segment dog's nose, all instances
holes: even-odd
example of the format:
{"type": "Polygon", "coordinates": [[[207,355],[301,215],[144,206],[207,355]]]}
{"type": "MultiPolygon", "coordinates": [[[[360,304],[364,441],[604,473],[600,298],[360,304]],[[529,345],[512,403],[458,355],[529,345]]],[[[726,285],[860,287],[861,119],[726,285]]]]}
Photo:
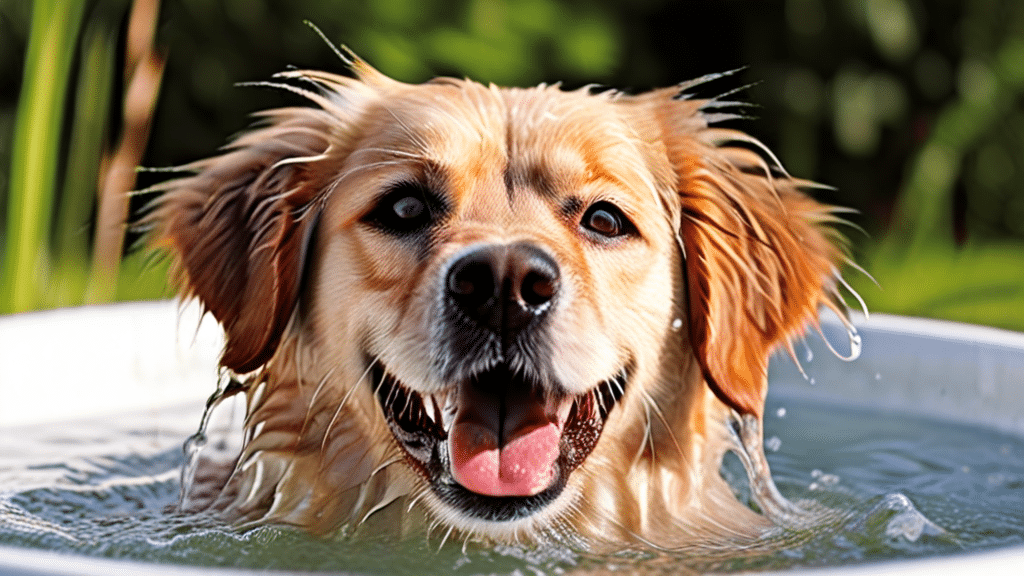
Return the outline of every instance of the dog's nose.
{"type": "Polygon", "coordinates": [[[559,269],[553,258],[540,248],[526,243],[507,245],[491,245],[479,248],[459,258],[449,269],[447,280],[447,292],[451,299],[470,319],[497,334],[513,335],[523,330],[535,319],[547,311],[559,288],[559,269]]]}

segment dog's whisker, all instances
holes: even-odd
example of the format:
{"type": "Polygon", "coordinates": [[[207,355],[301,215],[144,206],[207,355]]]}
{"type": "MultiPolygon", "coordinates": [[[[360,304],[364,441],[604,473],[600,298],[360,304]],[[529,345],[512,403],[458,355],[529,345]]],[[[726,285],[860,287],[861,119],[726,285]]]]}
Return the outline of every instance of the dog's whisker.
{"type": "Polygon", "coordinates": [[[305,436],[310,422],[313,416],[313,412],[320,395],[328,383],[332,381],[332,377],[337,367],[333,367],[321,378],[320,378],[316,387],[310,397],[308,402],[306,411],[300,431],[300,438],[305,436]]]}
{"type": "Polygon", "coordinates": [[[397,125],[407,138],[410,143],[414,144],[422,150],[430,150],[432,147],[429,141],[415,130],[398,114],[389,106],[385,106],[384,109],[395,121],[397,125]]]}
{"type": "Polygon", "coordinates": [[[650,407],[646,401],[641,401],[644,418],[644,425],[643,436],[640,445],[639,455],[644,453],[644,446],[648,446],[650,453],[650,461],[653,466],[657,463],[656,450],[653,434],[653,422],[650,413],[650,407]]]}
{"type": "Polygon", "coordinates": [[[350,168],[338,176],[332,184],[331,189],[335,188],[346,180],[365,171],[386,167],[403,165],[406,161],[402,160],[382,160],[380,161],[363,164],[350,168]]]}
{"type": "Polygon", "coordinates": [[[688,456],[680,444],[670,423],[654,398],[652,398],[648,392],[642,390],[641,398],[649,410],[653,411],[661,422],[678,454],[684,459],[688,456]]]}
{"type": "Polygon", "coordinates": [[[441,551],[444,547],[447,541],[453,532],[455,528],[455,524],[450,524],[438,547],[438,551],[441,551]]]}
{"type": "Polygon", "coordinates": [[[423,487],[416,492],[414,496],[410,498],[407,506],[406,507],[406,513],[411,512],[414,507],[428,494],[429,488],[423,487]]]}
{"type": "MultiPolygon", "coordinates": [[[[864,315],[866,320],[869,316],[869,312],[866,303],[859,293],[844,279],[839,271],[835,269],[834,275],[838,282],[857,300],[864,315]]],[[[851,267],[863,273],[874,283],[874,278],[856,264],[850,263],[851,267]]]]}
{"type": "MultiPolygon", "coordinates": [[[[360,376],[356,382],[351,385],[345,395],[339,403],[334,412],[325,429],[324,436],[321,442],[320,451],[321,454],[325,453],[327,445],[331,437],[331,432],[336,424],[337,420],[351,395],[353,394],[360,382],[370,374],[370,367],[368,366],[360,376]]],[[[372,361],[369,366],[372,366],[372,361]]]]}
{"type": "Polygon", "coordinates": [[[603,393],[602,392],[603,384],[596,388],[591,392],[595,397],[597,407],[604,406],[605,402],[603,393]]]}

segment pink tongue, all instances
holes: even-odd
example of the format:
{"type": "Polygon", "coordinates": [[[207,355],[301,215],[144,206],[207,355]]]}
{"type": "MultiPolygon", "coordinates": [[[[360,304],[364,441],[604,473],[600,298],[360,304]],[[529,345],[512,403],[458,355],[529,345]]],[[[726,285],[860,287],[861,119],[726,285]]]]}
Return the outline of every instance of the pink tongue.
{"type": "Polygon", "coordinates": [[[525,426],[514,433],[514,437],[499,449],[494,431],[490,428],[471,421],[462,421],[454,424],[449,435],[449,444],[452,472],[456,481],[468,490],[488,496],[530,496],[541,492],[551,484],[554,474],[554,463],[559,453],[560,430],[557,425],[549,421],[530,426],[525,426]]]}

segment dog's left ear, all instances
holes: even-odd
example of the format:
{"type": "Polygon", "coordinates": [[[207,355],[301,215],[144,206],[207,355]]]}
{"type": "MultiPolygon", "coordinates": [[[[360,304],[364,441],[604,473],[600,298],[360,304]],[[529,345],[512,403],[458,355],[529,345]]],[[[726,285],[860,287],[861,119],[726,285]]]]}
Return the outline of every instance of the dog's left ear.
{"type": "Polygon", "coordinates": [[[337,185],[339,168],[357,136],[356,120],[381,92],[399,85],[352,55],[353,78],[315,71],[290,71],[277,76],[282,79],[297,79],[317,90],[276,81],[263,84],[301,94],[320,107],[289,107],[260,113],[261,123],[236,138],[221,155],[195,162],[182,168],[193,175],[170,180],[151,189],[162,193],[145,222],[154,229],[150,236],[158,245],[174,252],[187,295],[197,298],[225,329],[226,341],[220,364],[240,374],[258,369],[272,357],[298,304],[307,248],[327,194],[337,185]]]}
{"type": "Polygon", "coordinates": [[[317,198],[322,192],[310,176],[309,158],[322,154],[329,146],[330,117],[321,110],[294,108],[265,113],[269,123],[238,138],[226,153],[187,166],[196,174],[162,184],[163,193],[150,219],[156,224],[155,241],[174,250],[188,294],[195,296],[225,329],[226,343],[220,364],[240,374],[257,369],[272,356],[298,301],[305,249],[314,228],[318,213],[317,198]]]}
{"type": "Polygon", "coordinates": [[[845,239],[831,227],[838,219],[831,208],[818,203],[800,191],[814,184],[789,177],[764,145],[742,132],[708,125],[722,117],[719,102],[678,98],[678,90],[664,90],[637,97],[653,117],[653,124],[674,172],[676,198],[670,205],[677,209],[679,238],[684,250],[690,337],[707,382],[721,400],[743,414],[762,415],[767,384],[767,366],[770,353],[780,345],[791,346],[790,339],[801,333],[809,322],[816,322],[819,305],[826,305],[843,314],[835,286],[837,265],[845,259],[845,239]]]}

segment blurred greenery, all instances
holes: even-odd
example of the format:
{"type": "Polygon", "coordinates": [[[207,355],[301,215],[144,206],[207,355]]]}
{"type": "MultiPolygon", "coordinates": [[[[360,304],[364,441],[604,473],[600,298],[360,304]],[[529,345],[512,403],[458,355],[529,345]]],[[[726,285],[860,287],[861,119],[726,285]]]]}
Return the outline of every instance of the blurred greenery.
{"type": "MultiPolygon", "coordinates": [[[[837,187],[817,194],[824,201],[858,209],[851,220],[868,234],[850,229],[856,259],[879,283],[851,269],[845,274],[874,311],[947,318],[1024,330],[1024,4],[1017,0],[770,0],[687,2],[668,0],[178,0],[162,4],[155,46],[168,60],[143,164],[154,167],[175,166],[208,154],[248,123],[247,112],[297,101],[293,96],[269,90],[233,87],[234,83],[263,79],[290,66],[342,70],[342,63],[302,21],[314,21],[332,41],[347,45],[386,74],[414,83],[438,75],[468,76],[484,82],[521,85],[560,81],[569,88],[595,82],[636,91],[671,84],[707,73],[745,67],[739,78],[714,87],[722,91],[754,82],[742,97],[758,105],[758,119],[740,125],[775,149],[791,172],[837,187]]],[[[0,215],[4,247],[0,270],[0,312],[82,303],[89,281],[98,185],[122,125],[126,30],[132,0],[81,0],[63,3],[0,0],[0,86],[11,87],[0,94],[0,215]],[[36,47],[60,34],[61,58],[38,55],[36,47]],[[22,139],[45,135],[35,152],[42,164],[29,164],[22,139]],[[27,278],[31,289],[15,298],[10,291],[15,278],[27,278]],[[33,220],[24,215],[25,201],[40,208],[33,220]],[[36,91],[41,81],[51,92],[44,104],[36,91]]],[[[151,265],[143,251],[125,258],[115,296],[120,299],[168,296],[164,264],[151,265]]],[[[137,187],[159,181],[160,175],[141,173],[137,187]]],[[[131,207],[137,211],[146,198],[134,198],[131,207]]]]}

